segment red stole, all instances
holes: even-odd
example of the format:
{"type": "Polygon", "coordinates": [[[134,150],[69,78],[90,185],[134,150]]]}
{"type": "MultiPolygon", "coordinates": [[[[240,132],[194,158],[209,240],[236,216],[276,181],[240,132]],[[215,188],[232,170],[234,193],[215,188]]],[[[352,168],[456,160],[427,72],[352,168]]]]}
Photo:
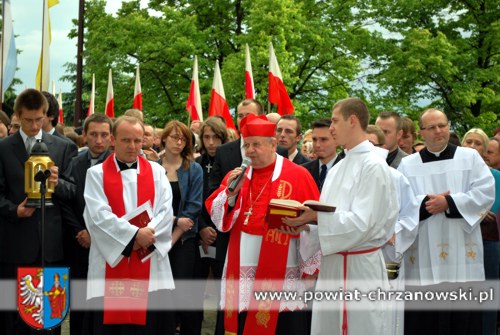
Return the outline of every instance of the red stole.
{"type": "MultiPolygon", "coordinates": [[[[132,251],[130,257],[125,257],[113,268],[106,262],[105,279],[104,308],[104,324],[130,324],[145,325],[148,297],[148,290],[150,271],[150,260],[142,263],[137,251],[132,251]]],[[[103,188],[113,213],[119,217],[125,216],[125,208],[123,198],[123,186],[121,174],[117,168],[114,153],[103,162],[103,188]]],[[[154,205],[155,188],[152,168],[148,161],[142,157],[138,156],[139,173],[137,175],[137,207],[149,201],[154,205]]]]}
{"type": "MultiPolygon", "coordinates": [[[[282,291],[286,270],[290,238],[295,236],[281,233],[274,229],[268,230],[264,218],[270,198],[288,198],[292,192],[283,192],[283,184],[281,180],[269,181],[259,199],[255,200],[263,188],[255,187],[247,177],[239,194],[244,197],[239,216],[231,231],[227,257],[225,311],[225,334],[237,334],[239,303],[240,241],[242,231],[248,233],[262,236],[262,241],[255,279],[253,291],[282,291]],[[246,217],[244,214],[250,207],[254,200],[253,208],[254,212],[247,225],[243,225],[246,217]],[[252,185],[252,199],[250,199],[250,189],[252,185]]],[[[275,334],[279,311],[280,301],[276,300],[257,301],[252,293],[243,334],[275,334]]],[[[263,186],[272,175],[274,170],[274,164],[256,172],[262,176],[257,176],[254,169],[252,182],[259,180],[263,186]]],[[[288,186],[291,183],[285,182],[288,186]]]]}

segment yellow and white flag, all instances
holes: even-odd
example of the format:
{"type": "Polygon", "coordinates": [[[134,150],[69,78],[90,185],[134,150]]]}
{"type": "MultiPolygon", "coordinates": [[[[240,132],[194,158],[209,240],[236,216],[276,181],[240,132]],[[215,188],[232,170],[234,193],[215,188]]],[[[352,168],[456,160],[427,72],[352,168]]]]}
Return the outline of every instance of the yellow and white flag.
{"type": "Polygon", "coordinates": [[[49,8],[53,7],[59,3],[59,0],[43,0],[43,16],[42,39],[42,49],[37,71],[35,84],[37,89],[45,91],[48,91],[50,79],[50,59],[49,48],[51,41],[51,32],[50,21],[49,8]]]}

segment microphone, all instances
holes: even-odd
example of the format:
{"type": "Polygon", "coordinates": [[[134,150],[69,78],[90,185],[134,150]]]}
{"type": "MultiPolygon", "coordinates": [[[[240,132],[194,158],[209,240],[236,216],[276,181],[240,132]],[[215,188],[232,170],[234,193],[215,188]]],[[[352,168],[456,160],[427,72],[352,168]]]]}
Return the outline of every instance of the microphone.
{"type": "Polygon", "coordinates": [[[240,181],[244,175],[246,170],[247,169],[250,164],[251,166],[252,161],[250,158],[246,157],[243,161],[241,166],[242,170],[241,174],[236,177],[230,184],[228,188],[229,192],[233,192],[240,181]]]}

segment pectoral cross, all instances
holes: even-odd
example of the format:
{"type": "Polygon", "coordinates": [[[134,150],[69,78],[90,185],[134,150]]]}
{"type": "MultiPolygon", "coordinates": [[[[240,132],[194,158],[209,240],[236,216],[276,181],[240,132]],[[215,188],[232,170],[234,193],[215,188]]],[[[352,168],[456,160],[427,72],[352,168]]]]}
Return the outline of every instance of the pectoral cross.
{"type": "Polygon", "coordinates": [[[211,172],[212,167],[213,167],[210,163],[210,162],[205,166],[206,168],[208,173],[210,174],[211,172]]]}
{"type": "Polygon", "coordinates": [[[250,217],[252,214],[252,208],[249,208],[249,210],[243,214],[246,216],[244,223],[244,225],[247,225],[250,217]]]}

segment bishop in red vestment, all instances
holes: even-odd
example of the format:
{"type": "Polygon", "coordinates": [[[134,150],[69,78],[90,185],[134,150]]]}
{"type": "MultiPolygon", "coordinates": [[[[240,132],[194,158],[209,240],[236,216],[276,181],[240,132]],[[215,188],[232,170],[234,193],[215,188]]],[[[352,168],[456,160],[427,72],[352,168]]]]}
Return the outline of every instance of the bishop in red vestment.
{"type": "Polygon", "coordinates": [[[278,292],[289,291],[301,294],[305,288],[301,280],[302,276],[314,274],[319,265],[320,255],[314,255],[308,259],[302,259],[299,252],[299,235],[288,235],[276,229],[269,229],[266,216],[270,199],[292,199],[301,202],[312,199],[316,200],[320,197],[316,184],[307,170],[276,154],[275,124],[267,121],[264,117],[249,115],[242,122],[240,126],[244,137],[246,156],[252,160],[252,164],[233,192],[229,191],[227,186],[241,174],[241,168],[237,168],[227,174],[220,186],[205,202],[214,223],[221,232],[230,231],[230,239],[223,278],[221,305],[225,312],[224,323],[225,334],[308,334],[310,330],[306,312],[300,311],[307,306],[300,299],[280,300],[256,299],[256,293],[273,291],[278,292]]]}

